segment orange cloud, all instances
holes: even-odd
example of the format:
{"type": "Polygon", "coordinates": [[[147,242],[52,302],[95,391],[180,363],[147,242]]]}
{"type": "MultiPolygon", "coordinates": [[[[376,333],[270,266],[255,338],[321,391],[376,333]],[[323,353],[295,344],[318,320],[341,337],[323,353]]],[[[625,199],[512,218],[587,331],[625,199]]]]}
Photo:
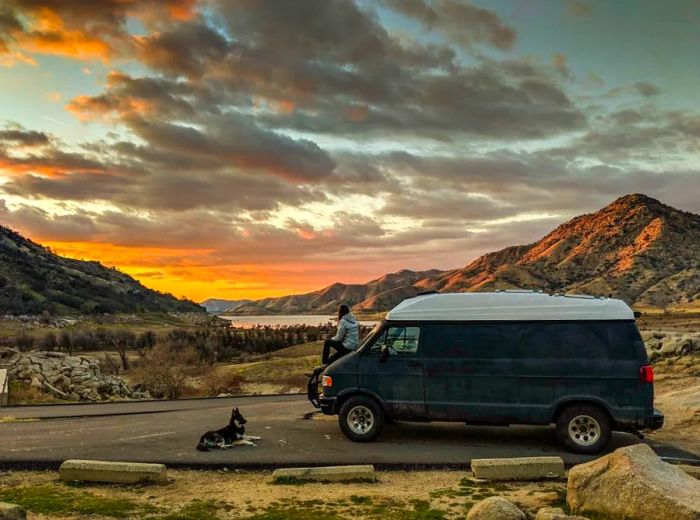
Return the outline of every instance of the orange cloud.
{"type": "Polygon", "coordinates": [[[189,21],[196,16],[197,0],[99,0],[91,3],[67,2],[44,0],[36,0],[15,6],[9,10],[9,21],[0,36],[0,66],[12,66],[19,62],[36,64],[30,54],[40,54],[60,56],[80,60],[98,60],[108,62],[117,55],[128,54],[133,47],[132,37],[125,28],[128,18],[140,19],[149,29],[155,27],[165,16],[180,22],[189,21]]]}
{"type": "Polygon", "coordinates": [[[19,32],[15,34],[17,46],[26,52],[61,56],[84,60],[89,59],[100,59],[105,62],[109,60],[112,54],[112,49],[106,42],[99,38],[79,29],[67,29],[62,19],[56,12],[49,8],[44,7],[37,10],[34,15],[30,30],[26,32],[19,32]]]}
{"type": "Polygon", "coordinates": [[[38,174],[49,177],[60,177],[66,173],[64,168],[60,167],[33,161],[25,161],[17,159],[0,157],[0,175],[7,177],[11,177],[23,175],[30,173],[38,174]]]}
{"type": "Polygon", "coordinates": [[[169,14],[172,19],[180,21],[186,21],[191,20],[195,14],[196,0],[174,0],[169,7],[169,14]]]}
{"type": "Polygon", "coordinates": [[[283,100],[278,102],[277,103],[277,112],[285,114],[290,114],[296,109],[296,105],[293,101],[289,100],[283,100]]]}

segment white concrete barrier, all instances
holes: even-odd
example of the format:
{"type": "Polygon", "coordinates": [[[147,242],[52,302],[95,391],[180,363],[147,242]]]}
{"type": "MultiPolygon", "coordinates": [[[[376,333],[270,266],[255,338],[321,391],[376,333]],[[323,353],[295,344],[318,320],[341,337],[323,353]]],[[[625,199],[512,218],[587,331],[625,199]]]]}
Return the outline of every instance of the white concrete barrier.
{"type": "Polygon", "coordinates": [[[531,480],[547,478],[559,478],[565,475],[564,463],[562,457],[524,457],[522,458],[480,459],[472,459],[471,464],[472,472],[476,478],[492,480],[531,480]]]}
{"type": "Polygon", "coordinates": [[[8,393],[9,379],[7,369],[0,369],[0,407],[8,406],[8,402],[9,398],[8,393]]]}
{"type": "Polygon", "coordinates": [[[376,482],[375,468],[371,465],[351,465],[349,466],[336,466],[305,468],[288,468],[276,469],[273,473],[273,481],[279,483],[299,481],[312,481],[329,482],[352,481],[365,481],[376,482]]]}
{"type": "Polygon", "coordinates": [[[82,460],[67,460],[60,465],[59,476],[62,481],[125,483],[142,483],[146,482],[163,483],[167,481],[166,468],[163,464],[82,460]]]}

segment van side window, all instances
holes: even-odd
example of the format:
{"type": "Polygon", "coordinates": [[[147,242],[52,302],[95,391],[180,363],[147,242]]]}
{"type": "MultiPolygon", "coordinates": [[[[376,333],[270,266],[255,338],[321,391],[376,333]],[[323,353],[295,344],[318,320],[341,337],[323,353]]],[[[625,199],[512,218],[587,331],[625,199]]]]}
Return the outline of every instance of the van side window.
{"type": "Polygon", "coordinates": [[[577,322],[573,323],[540,323],[523,325],[519,333],[520,356],[537,359],[608,359],[609,353],[607,342],[607,327],[595,322],[586,323],[577,322]]]}
{"type": "Polygon", "coordinates": [[[512,335],[513,331],[509,324],[489,323],[447,323],[443,324],[431,324],[424,327],[424,356],[438,358],[457,358],[488,359],[511,358],[515,356],[516,343],[512,335]]]}
{"type": "Polygon", "coordinates": [[[412,355],[417,354],[420,336],[420,327],[414,327],[410,326],[402,327],[396,327],[392,326],[387,328],[375,342],[370,349],[370,353],[379,353],[385,345],[388,347],[392,355],[412,355]]]}

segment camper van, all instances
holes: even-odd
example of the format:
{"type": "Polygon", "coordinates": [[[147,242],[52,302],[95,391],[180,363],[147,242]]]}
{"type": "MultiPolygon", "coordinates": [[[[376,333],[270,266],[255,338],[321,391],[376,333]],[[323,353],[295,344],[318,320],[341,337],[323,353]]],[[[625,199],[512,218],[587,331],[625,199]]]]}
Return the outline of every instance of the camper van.
{"type": "Polygon", "coordinates": [[[653,408],[653,373],[631,309],[621,300],[579,295],[553,295],[529,291],[501,291],[493,293],[425,294],[403,301],[386,315],[357,350],[327,367],[321,378],[321,393],[315,401],[325,414],[338,415],[340,428],[351,441],[365,442],[375,440],[388,420],[409,421],[457,421],[472,425],[556,425],[557,438],[570,450],[581,453],[597,453],[605,447],[613,429],[635,433],[643,429],[660,429],[664,416],[653,408]]]}

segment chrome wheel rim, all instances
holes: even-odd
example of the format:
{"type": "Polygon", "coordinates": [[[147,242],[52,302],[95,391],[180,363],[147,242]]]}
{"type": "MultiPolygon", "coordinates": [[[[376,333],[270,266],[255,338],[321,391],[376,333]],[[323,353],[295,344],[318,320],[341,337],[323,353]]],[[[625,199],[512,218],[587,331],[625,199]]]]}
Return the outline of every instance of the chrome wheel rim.
{"type": "Polygon", "coordinates": [[[580,446],[590,446],[596,443],[601,438],[601,428],[599,423],[593,417],[586,415],[580,415],[573,418],[568,425],[569,438],[576,444],[580,446]]]}
{"type": "Polygon", "coordinates": [[[367,407],[363,405],[359,405],[350,409],[347,416],[347,422],[348,426],[353,433],[361,435],[367,434],[371,429],[374,424],[374,416],[371,410],[367,407]]]}

